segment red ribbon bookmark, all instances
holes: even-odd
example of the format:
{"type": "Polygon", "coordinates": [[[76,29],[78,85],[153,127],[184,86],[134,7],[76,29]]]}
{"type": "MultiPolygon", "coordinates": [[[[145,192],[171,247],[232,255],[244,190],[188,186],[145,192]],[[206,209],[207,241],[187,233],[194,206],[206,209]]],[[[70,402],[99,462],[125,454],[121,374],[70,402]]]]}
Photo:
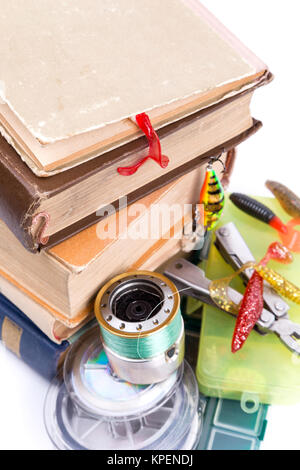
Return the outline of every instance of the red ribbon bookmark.
{"type": "Polygon", "coordinates": [[[149,117],[145,112],[136,116],[136,123],[146,136],[149,144],[149,154],[134,165],[129,167],[118,167],[118,173],[123,176],[129,176],[134,174],[148,159],[152,159],[158,163],[163,169],[167,167],[169,163],[169,158],[161,153],[161,146],[159,138],[152,125],[149,117]]]}

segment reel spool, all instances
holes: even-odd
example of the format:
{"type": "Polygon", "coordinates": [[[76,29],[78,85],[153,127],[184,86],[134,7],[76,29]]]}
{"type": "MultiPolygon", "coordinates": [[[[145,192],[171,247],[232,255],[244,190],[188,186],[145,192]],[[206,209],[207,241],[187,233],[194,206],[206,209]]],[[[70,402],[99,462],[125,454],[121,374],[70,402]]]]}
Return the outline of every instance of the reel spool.
{"type": "Polygon", "coordinates": [[[112,367],[116,374],[124,380],[137,384],[148,384],[157,383],[166,379],[180,366],[184,357],[184,325],[180,310],[180,296],[174,284],[162,274],[144,271],[121,274],[108,282],[99,292],[95,304],[95,312],[101,331],[105,351],[112,367]]]}
{"type": "Polygon", "coordinates": [[[187,450],[196,449],[199,442],[202,424],[202,407],[199,397],[198,385],[191,367],[185,362],[163,382],[149,385],[138,385],[123,381],[112,371],[99,336],[99,328],[96,326],[88,330],[71,346],[64,364],[63,374],[58,375],[51,384],[45,401],[44,416],[47,431],[56,448],[63,450],[187,450]]]}

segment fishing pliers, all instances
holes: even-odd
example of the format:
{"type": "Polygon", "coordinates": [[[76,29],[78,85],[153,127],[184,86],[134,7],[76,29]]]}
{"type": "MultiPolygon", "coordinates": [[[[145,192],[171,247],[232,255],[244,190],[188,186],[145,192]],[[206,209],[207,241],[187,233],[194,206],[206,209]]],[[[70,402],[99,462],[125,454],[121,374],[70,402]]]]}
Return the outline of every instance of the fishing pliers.
{"type": "MultiPolygon", "coordinates": [[[[276,292],[270,285],[264,282],[264,298],[265,306],[260,318],[256,324],[256,330],[261,334],[272,332],[277,335],[287,348],[298,355],[300,355],[300,343],[296,340],[300,339],[300,325],[291,321],[288,314],[289,306],[276,292]]],[[[178,289],[204,303],[218,307],[210,296],[210,285],[212,281],[206,278],[204,271],[193,264],[184,259],[179,259],[169,263],[165,269],[165,275],[171,279],[176,285],[178,289]]],[[[219,251],[224,260],[233,267],[235,271],[239,270],[244,264],[255,260],[250,250],[233,222],[228,224],[215,231],[216,238],[215,245],[219,251]]],[[[227,292],[230,299],[237,305],[242,301],[243,295],[229,287],[227,292]]],[[[253,269],[247,269],[241,275],[246,283],[253,274],[253,269]]]]}

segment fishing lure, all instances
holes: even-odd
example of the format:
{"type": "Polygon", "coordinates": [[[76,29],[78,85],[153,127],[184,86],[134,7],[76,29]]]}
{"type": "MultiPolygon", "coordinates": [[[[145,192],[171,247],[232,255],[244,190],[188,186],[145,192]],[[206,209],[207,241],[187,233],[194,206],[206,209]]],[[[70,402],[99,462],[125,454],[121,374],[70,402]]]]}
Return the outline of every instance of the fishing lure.
{"type": "Polygon", "coordinates": [[[146,136],[149,144],[149,151],[148,156],[143,158],[135,164],[129,167],[119,167],[117,171],[120,174],[124,176],[129,176],[134,174],[148,159],[152,159],[158,163],[163,169],[167,167],[169,163],[169,158],[162,154],[160,140],[152,125],[149,117],[145,112],[136,116],[136,123],[146,136]]]}
{"type": "Polygon", "coordinates": [[[242,273],[245,269],[244,265],[243,267],[232,275],[225,278],[215,280],[211,281],[209,287],[210,297],[214,302],[220,309],[232,314],[237,315],[239,311],[239,305],[232,301],[228,295],[227,290],[229,285],[233,279],[242,273]]]}
{"type": "Polygon", "coordinates": [[[287,229],[283,222],[277,217],[273,211],[263,204],[256,200],[244,194],[240,193],[233,193],[230,195],[230,199],[234,204],[234,205],[244,212],[260,221],[265,223],[269,225],[281,233],[286,233],[287,229]]]}
{"type": "Polygon", "coordinates": [[[293,261],[293,256],[285,246],[278,242],[273,242],[269,247],[267,252],[265,256],[260,263],[261,266],[266,266],[267,264],[270,260],[274,260],[279,262],[282,264],[291,264],[293,261]]]}
{"type": "Polygon", "coordinates": [[[200,196],[200,205],[204,205],[204,226],[207,231],[211,230],[215,227],[219,220],[222,214],[224,207],[225,203],[225,199],[224,190],[222,185],[216,173],[213,168],[212,163],[215,161],[219,160],[220,156],[218,159],[215,159],[210,162],[207,167],[205,178],[201,191],[200,196]]]}
{"type": "Polygon", "coordinates": [[[288,188],[282,184],[277,182],[268,180],[266,183],[266,187],[272,192],[275,197],[279,202],[284,210],[291,216],[294,218],[300,218],[300,198],[288,188]]]}
{"type": "Polygon", "coordinates": [[[220,159],[221,155],[211,159],[207,167],[203,185],[201,189],[199,205],[195,205],[193,209],[193,219],[192,230],[187,231],[185,226],[182,239],[182,243],[181,241],[183,251],[188,253],[194,250],[198,251],[203,249],[206,235],[215,227],[221,216],[224,208],[225,198],[223,186],[212,166],[214,162],[220,161],[224,168],[224,174],[225,172],[225,167],[223,163],[220,159]]]}
{"type": "Polygon", "coordinates": [[[264,304],[263,295],[263,279],[255,270],[249,281],[240,307],[233,336],[231,349],[234,354],[241,349],[262,313],[264,304]]]}
{"type": "Polygon", "coordinates": [[[232,340],[232,352],[234,353],[241,349],[262,313],[264,301],[263,300],[263,281],[267,281],[273,288],[283,296],[300,305],[300,289],[288,281],[282,276],[273,270],[267,267],[267,263],[272,259],[284,264],[288,264],[292,262],[293,258],[289,251],[280,242],[275,242],[270,245],[266,254],[260,263],[250,262],[245,264],[234,274],[226,278],[213,281],[210,286],[210,296],[221,309],[234,314],[238,313],[238,316],[232,340]],[[233,279],[248,269],[254,269],[254,272],[247,286],[243,300],[240,306],[235,304],[229,297],[227,291],[229,285],[233,279]]]}
{"type": "MultiPolygon", "coordinates": [[[[234,353],[241,349],[262,313],[264,304],[263,293],[263,284],[264,280],[262,276],[255,270],[248,284],[240,307],[232,341],[232,352],[234,353]]],[[[270,260],[275,260],[283,264],[288,264],[292,262],[293,258],[289,251],[281,244],[277,242],[275,242],[270,245],[266,254],[258,266],[265,267],[270,260]]]]}
{"type": "Polygon", "coordinates": [[[272,269],[265,266],[258,265],[253,266],[258,274],[276,290],[280,294],[284,297],[299,305],[300,305],[300,289],[296,286],[287,280],[281,275],[272,269]]]}
{"type": "Polygon", "coordinates": [[[248,262],[241,269],[231,276],[229,277],[217,280],[211,282],[210,287],[210,296],[221,309],[231,313],[235,314],[238,307],[232,302],[227,293],[227,288],[232,280],[237,276],[248,269],[253,269],[281,295],[299,305],[300,305],[300,289],[292,283],[287,280],[281,275],[272,269],[266,266],[252,262],[248,262]]]}
{"type": "Polygon", "coordinates": [[[230,199],[239,209],[251,216],[267,224],[276,230],[281,241],[290,251],[300,253],[300,230],[295,230],[294,226],[300,225],[300,218],[291,220],[285,225],[268,207],[254,199],[246,195],[238,193],[231,193],[230,199]]]}

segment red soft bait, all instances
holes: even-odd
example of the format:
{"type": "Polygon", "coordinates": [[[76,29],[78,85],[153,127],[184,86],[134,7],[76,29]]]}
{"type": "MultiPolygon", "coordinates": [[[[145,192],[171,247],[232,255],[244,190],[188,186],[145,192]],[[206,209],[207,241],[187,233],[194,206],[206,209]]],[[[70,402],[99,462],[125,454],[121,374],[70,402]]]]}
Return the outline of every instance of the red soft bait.
{"type": "Polygon", "coordinates": [[[283,264],[289,264],[293,262],[293,256],[285,246],[278,242],[273,242],[269,247],[265,257],[264,256],[263,260],[259,263],[265,266],[267,265],[270,260],[274,260],[279,262],[283,264]]]}
{"type": "Polygon", "coordinates": [[[145,112],[136,116],[136,122],[139,127],[144,133],[148,139],[149,147],[149,153],[147,157],[145,157],[136,163],[136,164],[129,167],[118,167],[118,173],[124,176],[129,176],[135,174],[140,167],[149,159],[152,159],[158,163],[163,169],[167,167],[169,163],[169,158],[162,154],[160,140],[152,125],[149,117],[145,112]]]}
{"type": "Polygon", "coordinates": [[[239,311],[232,342],[232,352],[234,353],[241,349],[262,313],[264,304],[263,297],[263,280],[258,273],[254,272],[248,283],[239,311]]]}
{"type": "MultiPolygon", "coordinates": [[[[232,352],[234,353],[241,349],[262,313],[264,304],[263,295],[263,278],[255,271],[249,281],[240,307],[232,341],[232,352]]],[[[260,264],[266,266],[270,260],[275,260],[284,264],[288,264],[292,262],[293,258],[291,254],[284,245],[278,242],[275,242],[270,245],[266,254],[260,264]]]]}

